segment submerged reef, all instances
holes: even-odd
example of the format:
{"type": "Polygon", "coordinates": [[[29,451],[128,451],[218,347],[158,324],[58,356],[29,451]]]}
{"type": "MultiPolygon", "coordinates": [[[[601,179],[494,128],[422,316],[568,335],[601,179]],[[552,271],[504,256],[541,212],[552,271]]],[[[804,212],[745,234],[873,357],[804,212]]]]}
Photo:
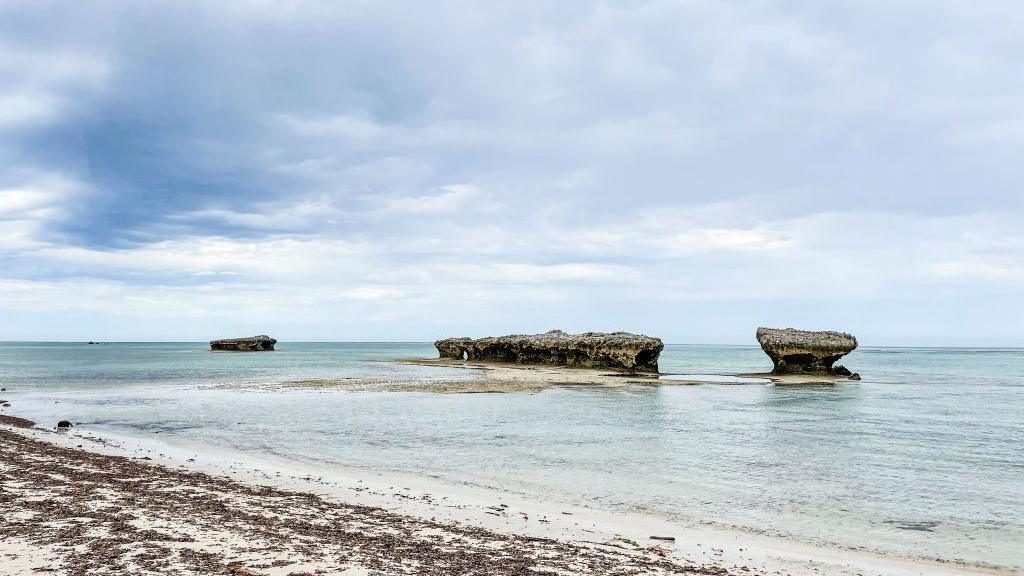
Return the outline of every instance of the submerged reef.
{"type": "Polygon", "coordinates": [[[273,351],[277,340],[266,335],[251,336],[253,337],[235,338],[214,340],[209,342],[211,350],[240,351],[273,351]]]}
{"type": "Polygon", "coordinates": [[[850,334],[833,331],[807,331],[790,328],[779,329],[761,327],[756,330],[756,337],[765,353],[771,358],[774,364],[773,374],[806,374],[851,375],[850,371],[842,367],[832,367],[841,357],[855,350],[858,344],[856,338],[850,334]]]}
{"type": "Polygon", "coordinates": [[[642,372],[658,372],[658,357],[664,346],[659,338],[622,332],[569,334],[560,330],[553,330],[542,334],[528,335],[513,335],[475,339],[466,337],[437,340],[435,344],[441,358],[480,361],[508,362],[519,364],[543,364],[579,368],[606,368],[642,372]]]}

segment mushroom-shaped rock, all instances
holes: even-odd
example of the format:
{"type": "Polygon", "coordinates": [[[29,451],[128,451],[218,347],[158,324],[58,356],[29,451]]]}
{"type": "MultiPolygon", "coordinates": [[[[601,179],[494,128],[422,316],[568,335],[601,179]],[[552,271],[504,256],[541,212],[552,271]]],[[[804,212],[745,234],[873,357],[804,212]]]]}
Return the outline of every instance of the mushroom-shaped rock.
{"type": "Polygon", "coordinates": [[[521,364],[546,364],[578,368],[607,368],[632,371],[658,372],[658,359],[664,346],[660,339],[626,332],[569,334],[560,330],[553,330],[543,334],[490,337],[477,339],[463,338],[453,338],[438,340],[435,344],[441,358],[464,359],[479,361],[507,362],[521,364]]]}
{"type": "Polygon", "coordinates": [[[843,356],[857,348],[857,341],[855,337],[846,333],[831,331],[807,331],[790,328],[778,329],[761,327],[757,329],[756,336],[763,350],[772,360],[774,364],[773,374],[795,373],[836,375],[833,364],[843,356]]]}
{"type": "Polygon", "coordinates": [[[273,351],[277,340],[266,335],[259,335],[250,337],[223,339],[210,341],[210,346],[211,350],[237,351],[273,351]]]}

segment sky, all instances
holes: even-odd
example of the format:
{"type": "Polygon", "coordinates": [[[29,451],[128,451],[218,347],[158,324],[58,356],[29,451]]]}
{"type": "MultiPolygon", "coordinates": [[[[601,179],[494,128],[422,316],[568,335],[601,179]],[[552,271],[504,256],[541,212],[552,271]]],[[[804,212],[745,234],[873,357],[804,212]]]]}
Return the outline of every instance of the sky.
{"type": "Polygon", "coordinates": [[[1016,1],[787,1],[317,2],[241,1],[65,2],[0,0],[0,340],[195,340],[263,333],[285,340],[413,340],[547,331],[625,330],[659,336],[667,342],[753,344],[756,326],[844,330],[868,345],[1024,346],[1024,5],[1016,1]]]}

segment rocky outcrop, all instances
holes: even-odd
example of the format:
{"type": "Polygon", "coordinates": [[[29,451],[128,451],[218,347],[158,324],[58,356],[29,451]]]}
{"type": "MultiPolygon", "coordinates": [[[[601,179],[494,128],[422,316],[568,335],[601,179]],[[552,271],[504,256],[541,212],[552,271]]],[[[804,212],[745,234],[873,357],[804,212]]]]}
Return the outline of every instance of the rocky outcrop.
{"type": "Polygon", "coordinates": [[[435,345],[441,358],[504,362],[523,364],[544,364],[580,368],[607,368],[631,371],[658,372],[658,358],[664,346],[660,339],[626,332],[569,334],[560,330],[553,330],[543,334],[529,335],[515,335],[475,339],[467,338],[450,338],[436,341],[435,345]]]}
{"type": "Polygon", "coordinates": [[[451,359],[468,359],[468,352],[473,342],[471,338],[465,337],[460,338],[450,338],[436,341],[435,346],[439,353],[440,358],[451,359]]]}
{"type": "Polygon", "coordinates": [[[757,328],[756,337],[763,350],[772,360],[774,364],[773,374],[813,374],[850,375],[850,371],[842,367],[839,374],[833,367],[834,363],[842,357],[857,348],[857,341],[855,337],[846,333],[831,331],[807,331],[790,328],[784,329],[757,328]]]}
{"type": "Polygon", "coordinates": [[[266,335],[259,335],[250,337],[214,340],[209,342],[211,350],[238,351],[273,351],[277,340],[266,335]]]}

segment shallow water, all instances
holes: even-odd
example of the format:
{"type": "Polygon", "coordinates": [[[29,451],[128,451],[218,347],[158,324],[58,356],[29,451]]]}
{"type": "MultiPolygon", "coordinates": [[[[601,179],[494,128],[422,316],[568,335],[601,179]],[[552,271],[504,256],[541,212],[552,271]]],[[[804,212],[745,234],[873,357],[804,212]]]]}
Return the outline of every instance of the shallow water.
{"type": "MultiPolygon", "coordinates": [[[[629,509],[729,524],[805,540],[1020,568],[1024,527],[1024,350],[936,349],[860,349],[844,361],[864,379],[831,386],[791,386],[716,384],[693,386],[638,386],[625,388],[557,387],[537,393],[469,394],[224,389],[221,384],[271,384],[300,379],[366,377],[455,380],[473,377],[467,370],[392,364],[390,359],[435,356],[430,344],[380,343],[280,344],[277,353],[210,353],[202,343],[130,344],[30,344],[0,343],[0,395],[14,404],[3,412],[28,417],[46,426],[66,418],[92,430],[161,432],[185,441],[364,468],[419,473],[612,509],[629,509]]],[[[662,355],[661,370],[679,374],[721,374],[766,371],[771,364],[757,347],[669,346],[662,355]]]]}

